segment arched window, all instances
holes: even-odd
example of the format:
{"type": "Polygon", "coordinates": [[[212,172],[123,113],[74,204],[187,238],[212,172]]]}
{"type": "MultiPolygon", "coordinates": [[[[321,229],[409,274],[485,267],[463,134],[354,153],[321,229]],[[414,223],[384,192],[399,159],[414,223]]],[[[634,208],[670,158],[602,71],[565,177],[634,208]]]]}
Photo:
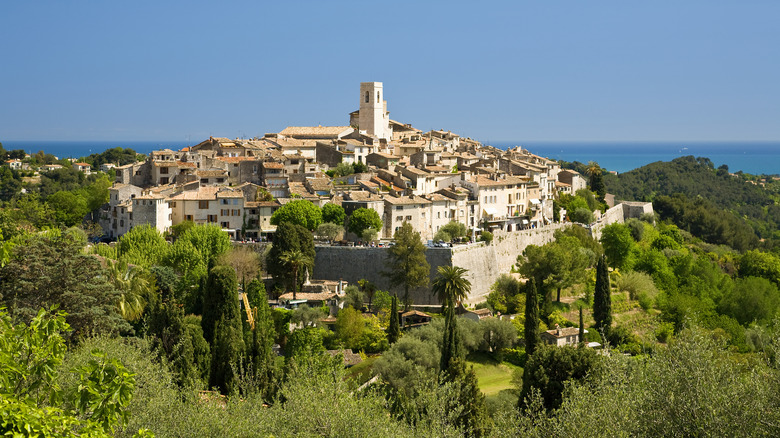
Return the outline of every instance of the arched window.
{"type": "Polygon", "coordinates": [[[365,103],[370,103],[370,95],[369,91],[366,91],[365,94],[365,103]]]}
{"type": "Polygon", "coordinates": [[[380,93],[381,92],[377,91],[377,102],[375,103],[380,103],[380,93]]]}

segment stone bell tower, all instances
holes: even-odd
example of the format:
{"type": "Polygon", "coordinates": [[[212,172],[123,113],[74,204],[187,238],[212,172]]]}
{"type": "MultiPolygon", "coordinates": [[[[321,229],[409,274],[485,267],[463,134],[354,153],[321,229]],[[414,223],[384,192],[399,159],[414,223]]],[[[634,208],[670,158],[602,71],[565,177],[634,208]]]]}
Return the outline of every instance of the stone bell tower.
{"type": "Polygon", "coordinates": [[[374,136],[381,139],[391,140],[391,133],[389,123],[389,114],[386,108],[386,101],[383,100],[383,84],[380,82],[364,82],[360,84],[359,126],[360,132],[370,136],[374,136]]]}

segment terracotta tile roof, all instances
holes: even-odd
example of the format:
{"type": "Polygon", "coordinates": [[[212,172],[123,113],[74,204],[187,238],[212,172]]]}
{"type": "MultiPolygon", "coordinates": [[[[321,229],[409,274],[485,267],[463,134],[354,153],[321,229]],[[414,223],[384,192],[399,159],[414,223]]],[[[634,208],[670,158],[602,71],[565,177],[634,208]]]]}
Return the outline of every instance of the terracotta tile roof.
{"type": "Polygon", "coordinates": [[[562,337],[577,335],[579,334],[579,327],[563,327],[558,330],[554,329],[548,330],[545,332],[546,334],[557,338],[562,337]]]}
{"type": "Polygon", "coordinates": [[[428,314],[417,310],[411,310],[406,312],[402,313],[401,317],[416,316],[426,317],[430,317],[432,316],[428,314]]]}
{"type": "Polygon", "coordinates": [[[497,181],[482,175],[475,175],[472,179],[472,181],[480,186],[504,186],[520,184],[527,184],[530,180],[527,178],[523,178],[515,176],[506,176],[506,178],[499,178],[497,181]]]}
{"type": "Polygon", "coordinates": [[[416,196],[410,197],[409,196],[397,197],[387,196],[384,198],[385,202],[389,203],[393,205],[410,205],[429,204],[432,202],[422,197],[414,195],[416,196]]]}
{"type": "Polygon", "coordinates": [[[337,136],[351,127],[347,126],[328,126],[306,127],[296,127],[290,126],[278,133],[281,135],[289,136],[302,135],[306,135],[323,136],[330,135],[337,136]]]}
{"type": "MultiPolygon", "coordinates": [[[[334,292],[325,292],[315,293],[299,292],[295,295],[297,300],[318,301],[325,301],[334,297],[338,295],[334,292]]],[[[279,300],[293,300],[293,292],[288,292],[279,296],[279,300]]]]}
{"type": "Polygon", "coordinates": [[[263,167],[267,169],[283,169],[284,167],[283,163],[271,162],[267,162],[267,161],[262,163],[263,167]]]}

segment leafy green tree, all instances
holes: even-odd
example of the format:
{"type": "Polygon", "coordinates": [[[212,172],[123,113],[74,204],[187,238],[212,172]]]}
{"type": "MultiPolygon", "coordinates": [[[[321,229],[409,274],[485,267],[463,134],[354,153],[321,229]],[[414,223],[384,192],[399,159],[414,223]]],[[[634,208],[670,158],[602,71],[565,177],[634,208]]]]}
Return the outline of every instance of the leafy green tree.
{"type": "Polygon", "coordinates": [[[362,290],[356,286],[350,285],[345,289],[345,293],[344,297],[343,302],[344,307],[351,307],[357,310],[363,309],[364,295],[362,290]]]}
{"type": "Polygon", "coordinates": [[[632,266],[632,256],[636,244],[632,236],[629,228],[623,224],[616,223],[605,226],[602,231],[601,242],[606,256],[610,266],[619,269],[630,269],[632,266]]]}
{"type": "Polygon", "coordinates": [[[528,355],[532,355],[536,350],[537,346],[541,343],[539,325],[538,291],[537,293],[534,279],[530,278],[526,284],[525,289],[526,302],[525,311],[524,337],[525,341],[525,349],[528,355]]]}
{"type": "Polygon", "coordinates": [[[429,281],[430,265],[425,257],[425,247],[422,242],[419,233],[414,231],[413,227],[406,221],[394,234],[395,244],[388,250],[388,270],[383,273],[389,280],[392,287],[404,286],[404,306],[409,307],[409,292],[412,287],[426,286],[429,281]]]}
{"type": "Polygon", "coordinates": [[[738,278],[734,283],[734,287],[724,295],[718,306],[721,313],[734,317],[740,324],[747,325],[754,322],[761,324],[768,322],[778,315],[780,308],[780,292],[775,284],[764,278],[756,277],[738,278]]]}
{"type": "Polygon", "coordinates": [[[383,226],[381,219],[375,210],[366,208],[359,208],[352,213],[349,218],[348,230],[358,236],[362,236],[363,232],[367,229],[372,228],[376,230],[381,230],[383,226]]]}
{"type": "Polygon", "coordinates": [[[572,222],[575,222],[583,224],[589,224],[593,222],[593,215],[590,209],[578,207],[569,213],[569,216],[572,222]]]}
{"type": "Polygon", "coordinates": [[[594,294],[593,315],[595,322],[594,328],[608,336],[612,325],[611,292],[608,269],[607,269],[605,257],[601,257],[597,266],[596,277],[596,282],[594,294]]]}
{"type": "Polygon", "coordinates": [[[230,237],[218,224],[204,224],[202,225],[197,225],[189,230],[176,241],[183,240],[192,244],[199,254],[203,264],[209,269],[216,265],[219,257],[231,248],[230,237]]]}
{"type": "Polygon", "coordinates": [[[398,299],[397,294],[393,294],[392,301],[390,311],[390,321],[388,331],[388,340],[390,344],[395,344],[400,337],[400,326],[398,310],[398,299]]]}
{"type": "Polygon", "coordinates": [[[195,222],[188,220],[186,220],[170,227],[170,233],[174,240],[176,240],[183,235],[190,229],[196,226],[195,222]]]}
{"type": "Polygon", "coordinates": [[[338,312],[335,329],[336,336],[340,344],[343,348],[347,348],[355,350],[361,348],[361,338],[365,323],[360,312],[352,307],[346,307],[338,312]]]}
{"type": "Polygon", "coordinates": [[[158,230],[150,225],[146,224],[134,227],[120,238],[118,247],[119,260],[126,263],[144,267],[148,267],[160,264],[169,251],[170,247],[158,230]]]}
{"type": "Polygon", "coordinates": [[[479,325],[487,350],[497,355],[502,349],[511,347],[517,340],[517,328],[509,321],[496,318],[487,318],[480,321],[479,325]]]}
{"type": "Polygon", "coordinates": [[[117,427],[124,427],[128,421],[128,406],[132,398],[135,386],[134,374],[130,373],[117,359],[108,358],[102,351],[94,350],[89,362],[73,370],[79,376],[74,385],[64,390],[58,384],[59,377],[58,368],[67,352],[63,335],[69,329],[64,312],[51,313],[42,309],[26,324],[13,325],[10,316],[4,312],[0,312],[0,408],[0,424],[5,435],[22,436],[105,437],[112,436],[117,427]]]}
{"type": "Polygon", "coordinates": [[[755,250],[751,250],[744,253],[739,259],[739,268],[738,272],[741,277],[759,277],[764,278],[780,286],[780,256],[771,253],[755,250]]]}
{"type": "Polygon", "coordinates": [[[245,291],[247,281],[256,277],[260,272],[260,255],[250,246],[233,246],[226,252],[222,253],[218,259],[218,263],[228,266],[234,269],[242,287],[245,291]]]}
{"type": "Polygon", "coordinates": [[[440,240],[448,242],[452,240],[461,238],[467,236],[468,232],[466,225],[460,222],[453,220],[441,227],[441,229],[435,234],[441,238],[434,237],[434,240],[440,240]],[[441,236],[438,234],[442,232],[441,236]]]}
{"type": "Polygon", "coordinates": [[[512,314],[517,312],[517,300],[515,299],[520,293],[521,284],[518,280],[511,276],[506,274],[501,274],[491,287],[490,292],[487,298],[487,303],[495,312],[499,312],[503,314],[512,314]]]}
{"type": "Polygon", "coordinates": [[[289,363],[293,361],[322,355],[325,351],[323,344],[323,329],[312,327],[306,327],[302,329],[294,330],[290,335],[287,343],[285,346],[285,357],[289,363]]]}
{"type": "Polygon", "coordinates": [[[285,204],[274,212],[271,218],[271,224],[275,225],[279,225],[283,223],[289,223],[302,226],[311,232],[315,230],[322,222],[322,210],[311,202],[306,200],[294,200],[285,204]]]}
{"type": "Polygon", "coordinates": [[[9,261],[0,271],[0,306],[6,306],[15,321],[26,322],[31,321],[41,308],[48,308],[54,305],[67,312],[67,320],[74,333],[69,339],[76,340],[95,334],[116,334],[130,331],[131,327],[119,314],[116,307],[120,295],[110,282],[108,274],[95,256],[81,254],[83,242],[77,241],[68,234],[49,233],[37,235],[14,247],[9,261]]]}
{"type": "Polygon", "coordinates": [[[344,233],[344,227],[335,223],[325,222],[318,227],[315,234],[321,238],[323,237],[330,241],[334,241],[340,238],[344,233]]]}
{"type": "Polygon", "coordinates": [[[354,167],[351,165],[347,163],[342,162],[337,165],[335,169],[334,176],[336,177],[340,177],[349,175],[354,173],[354,167]]]}
{"type": "Polygon", "coordinates": [[[569,346],[543,346],[535,351],[529,358],[524,369],[522,390],[520,400],[523,405],[533,389],[539,391],[542,397],[544,406],[550,410],[557,409],[562,404],[564,390],[566,383],[572,380],[577,381],[583,381],[594,367],[597,359],[594,349],[569,346]]]}
{"type": "Polygon", "coordinates": [[[296,281],[291,270],[282,260],[282,254],[288,251],[299,251],[305,255],[309,260],[313,261],[315,257],[313,238],[311,233],[303,227],[289,223],[283,223],[277,227],[272,246],[266,256],[266,262],[268,273],[272,275],[277,282],[289,285],[296,281]]]}
{"type": "Polygon", "coordinates": [[[346,218],[346,214],[344,208],[340,205],[332,203],[326,203],[322,208],[322,219],[323,223],[329,223],[338,225],[343,226],[346,218]]]}
{"type": "Polygon", "coordinates": [[[58,191],[48,197],[46,202],[53,212],[54,218],[57,222],[68,227],[81,224],[89,211],[86,199],[76,193],[69,191],[58,191]]]}
{"type": "Polygon", "coordinates": [[[378,239],[378,232],[376,229],[372,228],[367,228],[362,232],[361,237],[364,242],[376,242],[378,239]]]}
{"type": "Polygon", "coordinates": [[[606,194],[606,186],[603,179],[603,169],[596,163],[592,161],[588,163],[587,172],[589,176],[588,189],[594,193],[598,196],[600,202],[604,203],[604,198],[606,194]]]}

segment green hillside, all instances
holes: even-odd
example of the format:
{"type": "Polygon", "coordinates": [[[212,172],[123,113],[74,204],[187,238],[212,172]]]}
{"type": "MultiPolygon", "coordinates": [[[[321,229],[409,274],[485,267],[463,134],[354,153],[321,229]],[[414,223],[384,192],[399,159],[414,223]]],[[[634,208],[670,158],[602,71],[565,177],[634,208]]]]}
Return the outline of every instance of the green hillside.
{"type": "Polygon", "coordinates": [[[759,245],[759,239],[765,240],[765,245],[775,245],[780,239],[780,199],[777,188],[780,183],[770,179],[762,185],[760,179],[746,174],[729,174],[726,167],[716,169],[708,158],[686,156],[667,162],[656,162],[619,175],[606,175],[604,179],[609,193],[615,194],[617,199],[652,201],[656,209],[663,218],[672,220],[679,226],[712,243],[726,244],[740,250],[750,249],[759,245]]]}

